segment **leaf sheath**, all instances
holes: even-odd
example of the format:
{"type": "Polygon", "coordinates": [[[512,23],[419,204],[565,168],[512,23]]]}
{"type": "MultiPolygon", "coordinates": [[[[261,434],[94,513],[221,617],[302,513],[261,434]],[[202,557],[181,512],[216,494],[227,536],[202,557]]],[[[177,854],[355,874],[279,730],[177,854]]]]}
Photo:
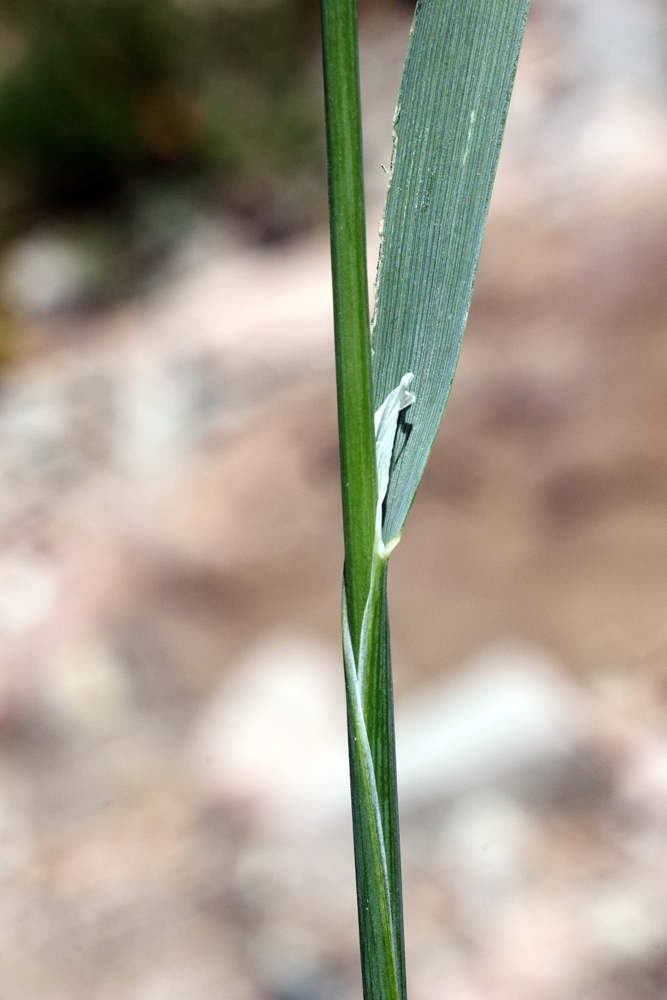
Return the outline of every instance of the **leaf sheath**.
{"type": "Polygon", "coordinates": [[[376,559],[365,621],[368,627],[362,631],[362,656],[366,659],[362,677],[352,648],[344,596],[343,601],[343,627],[356,872],[363,985],[365,1000],[405,1000],[406,993],[397,794],[393,723],[393,701],[386,588],[387,560],[376,559]]]}

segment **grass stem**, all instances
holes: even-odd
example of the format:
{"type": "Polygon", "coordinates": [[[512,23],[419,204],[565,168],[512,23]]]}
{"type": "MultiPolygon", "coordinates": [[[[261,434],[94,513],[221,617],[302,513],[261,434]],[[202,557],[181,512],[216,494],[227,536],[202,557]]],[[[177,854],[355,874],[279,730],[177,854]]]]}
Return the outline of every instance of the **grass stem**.
{"type": "Polygon", "coordinates": [[[354,0],[322,0],[322,35],[328,162],[331,246],[340,452],[345,548],[345,588],[353,650],[358,653],[363,617],[369,590],[373,556],[374,522],[377,493],[366,247],[356,5],[354,0]]]}

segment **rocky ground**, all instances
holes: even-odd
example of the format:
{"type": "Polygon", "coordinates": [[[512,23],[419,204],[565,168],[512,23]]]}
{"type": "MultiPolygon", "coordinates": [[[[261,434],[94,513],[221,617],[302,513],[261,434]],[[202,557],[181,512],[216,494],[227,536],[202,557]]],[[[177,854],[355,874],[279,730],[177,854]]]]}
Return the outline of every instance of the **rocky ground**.
{"type": "MultiPolygon", "coordinates": [[[[326,233],[315,233],[283,248],[255,248],[217,221],[201,228],[162,283],[142,298],[98,316],[27,318],[30,348],[5,375],[0,402],[0,880],[0,998],[10,1000],[341,1000],[360,995],[338,623],[341,546],[326,233]]],[[[667,995],[667,342],[666,257],[667,123],[658,3],[535,0],[469,325],[447,415],[391,571],[409,976],[413,1000],[655,1000],[667,995]]],[[[374,15],[364,26],[370,219],[376,229],[401,52],[408,26],[404,18],[374,15]]]]}

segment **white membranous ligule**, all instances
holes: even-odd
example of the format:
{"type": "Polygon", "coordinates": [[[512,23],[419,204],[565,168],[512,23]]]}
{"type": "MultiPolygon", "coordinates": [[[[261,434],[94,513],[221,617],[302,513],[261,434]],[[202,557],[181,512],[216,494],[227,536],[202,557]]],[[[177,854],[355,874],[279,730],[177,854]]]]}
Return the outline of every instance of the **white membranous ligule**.
{"type": "MultiPolygon", "coordinates": [[[[416,395],[408,389],[414,377],[413,373],[406,373],[398,385],[386,398],[374,416],[378,491],[375,528],[374,551],[368,594],[363,616],[358,654],[355,664],[354,675],[359,686],[359,690],[363,692],[367,659],[374,617],[377,612],[377,588],[381,578],[381,568],[400,539],[400,535],[385,543],[382,536],[382,525],[383,505],[388,489],[396,432],[400,413],[415,402],[416,395]]],[[[344,629],[348,628],[346,603],[344,598],[344,629]]],[[[351,638],[349,650],[352,651],[351,638]]]]}
{"type": "Polygon", "coordinates": [[[416,395],[408,389],[414,377],[412,372],[404,374],[399,384],[387,397],[375,413],[375,435],[378,493],[375,534],[375,545],[378,556],[385,560],[400,539],[393,539],[385,546],[382,536],[382,508],[387,493],[394,445],[400,412],[415,403],[416,395]]]}

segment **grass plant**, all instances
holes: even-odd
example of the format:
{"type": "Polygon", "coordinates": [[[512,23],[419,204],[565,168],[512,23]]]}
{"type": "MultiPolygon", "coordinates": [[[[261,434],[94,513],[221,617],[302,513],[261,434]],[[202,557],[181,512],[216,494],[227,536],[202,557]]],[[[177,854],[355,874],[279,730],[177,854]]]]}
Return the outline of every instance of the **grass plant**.
{"type": "Polygon", "coordinates": [[[336,365],[345,552],[342,622],[362,976],[365,1000],[404,1000],[406,993],[392,687],[387,594],[387,561],[398,541],[424,469],[450,391],[466,320],[529,0],[419,0],[407,51],[394,125],[394,143],[372,322],[368,304],[357,32],[355,0],[321,0],[329,184],[336,365]]]}

